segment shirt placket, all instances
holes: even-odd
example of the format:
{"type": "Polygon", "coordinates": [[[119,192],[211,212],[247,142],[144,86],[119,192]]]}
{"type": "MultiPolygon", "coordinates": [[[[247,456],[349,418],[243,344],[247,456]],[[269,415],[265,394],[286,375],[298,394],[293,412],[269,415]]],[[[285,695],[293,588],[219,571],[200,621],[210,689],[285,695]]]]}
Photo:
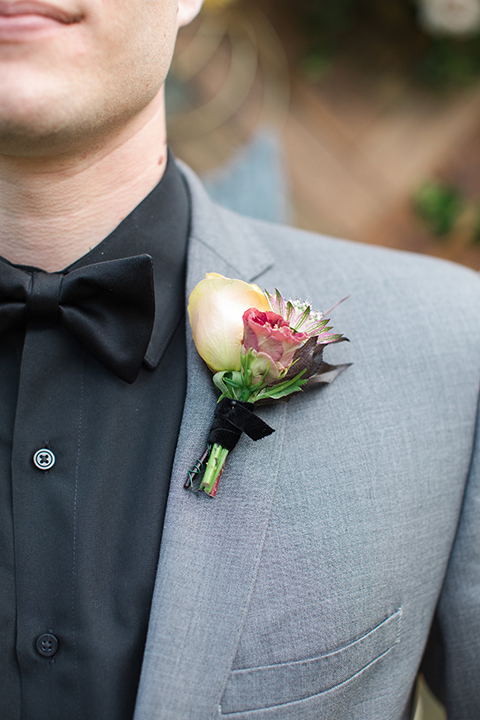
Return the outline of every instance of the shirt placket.
{"type": "Polygon", "coordinates": [[[20,371],[18,398],[14,428],[12,455],[12,497],[16,585],[17,633],[16,650],[21,683],[21,718],[30,720],[57,719],[78,716],[75,627],[75,569],[78,474],[78,454],[82,407],[83,348],[61,327],[27,327],[20,371]]]}

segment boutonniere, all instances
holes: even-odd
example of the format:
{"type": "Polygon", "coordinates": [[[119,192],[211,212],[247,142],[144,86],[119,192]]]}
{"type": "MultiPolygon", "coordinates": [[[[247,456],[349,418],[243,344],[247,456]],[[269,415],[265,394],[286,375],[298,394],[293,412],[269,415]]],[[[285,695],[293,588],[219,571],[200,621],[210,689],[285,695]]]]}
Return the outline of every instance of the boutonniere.
{"type": "Polygon", "coordinates": [[[193,337],[197,351],[213,373],[213,381],[220,394],[207,442],[207,448],[189,473],[185,488],[197,491],[203,491],[211,497],[215,496],[228,453],[232,451],[244,431],[255,442],[275,431],[254,413],[255,405],[283,401],[306,387],[330,382],[349,365],[331,365],[322,360],[325,346],[347,340],[342,334],[332,334],[326,314],[314,311],[308,302],[284,299],[277,289],[273,295],[255,285],[224,277],[216,273],[208,273],[205,279],[198,283],[190,295],[188,310],[193,337]]]}

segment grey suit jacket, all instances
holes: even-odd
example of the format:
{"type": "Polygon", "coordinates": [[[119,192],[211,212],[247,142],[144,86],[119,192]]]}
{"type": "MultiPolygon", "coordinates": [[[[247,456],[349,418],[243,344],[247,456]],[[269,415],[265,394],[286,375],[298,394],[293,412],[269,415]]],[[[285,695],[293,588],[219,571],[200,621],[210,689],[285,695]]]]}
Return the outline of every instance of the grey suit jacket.
{"type": "Polygon", "coordinates": [[[480,373],[480,282],[475,272],[434,259],[341,241],[241,218],[212,204],[193,174],[184,169],[192,193],[193,215],[188,267],[187,295],[208,270],[258,283],[261,287],[312,300],[315,307],[324,310],[349,293],[351,297],[333,312],[334,327],[352,341],[326,349],[327,362],[353,362],[352,367],[323,389],[304,392],[286,404],[262,407],[258,412],[277,432],[256,444],[244,436],[231,455],[215,500],[183,490],[187,472],[203,449],[217,397],[209,372],[197,355],[188,330],[188,390],[171,485],[135,720],[284,720],[399,720],[409,717],[411,692],[433,617],[437,610],[443,638],[449,718],[456,720],[480,719],[480,447],[475,435],[480,373]]]}

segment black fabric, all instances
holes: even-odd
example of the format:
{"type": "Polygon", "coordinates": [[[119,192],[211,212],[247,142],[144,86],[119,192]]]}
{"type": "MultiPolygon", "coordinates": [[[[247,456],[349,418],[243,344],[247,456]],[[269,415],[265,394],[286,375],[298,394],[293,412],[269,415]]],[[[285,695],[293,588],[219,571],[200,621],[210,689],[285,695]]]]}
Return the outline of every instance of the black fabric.
{"type": "Polygon", "coordinates": [[[97,263],[65,273],[48,273],[36,270],[28,272],[3,261],[0,271],[0,333],[15,326],[29,321],[40,325],[54,325],[60,322],[102,363],[124,381],[131,383],[135,381],[146,353],[153,327],[155,308],[153,273],[153,261],[150,255],[145,254],[133,257],[97,263]]]}
{"type": "Polygon", "coordinates": [[[244,431],[252,440],[259,440],[273,433],[273,429],[253,412],[255,404],[223,397],[217,405],[214,414],[214,419],[206,443],[211,444],[217,443],[229,451],[233,450],[244,431]]]}
{"type": "MultiPolygon", "coordinates": [[[[97,263],[148,253],[154,260],[156,310],[150,343],[135,383],[127,384],[105,367],[63,326],[48,324],[54,320],[58,283],[42,288],[47,324],[30,319],[25,326],[5,330],[0,337],[0,659],[0,719],[13,720],[132,720],[148,623],[172,464],[182,415],[186,383],[186,366],[184,298],[185,255],[189,228],[189,198],[176,164],[170,161],[162,181],[110,236],[69,268],[68,272],[97,263]],[[45,447],[55,454],[55,464],[47,472],[37,469],[32,460],[36,451],[45,447]],[[55,646],[49,635],[58,641],[58,651],[46,656],[55,646]]],[[[39,269],[21,267],[30,273],[39,269]]]]}
{"type": "Polygon", "coordinates": [[[420,667],[420,671],[424,676],[427,683],[433,693],[441,703],[445,705],[446,699],[445,692],[446,688],[445,665],[445,647],[440,623],[437,614],[435,614],[430,630],[429,635],[420,667]]]}

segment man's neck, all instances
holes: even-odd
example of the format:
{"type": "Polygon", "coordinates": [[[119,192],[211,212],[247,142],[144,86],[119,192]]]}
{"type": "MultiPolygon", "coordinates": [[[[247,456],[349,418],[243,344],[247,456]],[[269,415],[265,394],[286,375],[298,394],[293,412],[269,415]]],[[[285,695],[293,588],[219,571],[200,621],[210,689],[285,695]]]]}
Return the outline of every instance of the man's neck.
{"type": "Polygon", "coordinates": [[[167,156],[163,101],[161,96],[155,105],[146,108],[142,117],[137,117],[121,135],[109,139],[93,150],[67,158],[29,159],[0,156],[0,255],[14,263],[36,266],[51,272],[63,269],[82,256],[106,237],[139,203],[157,184],[165,171],[167,156]]]}

